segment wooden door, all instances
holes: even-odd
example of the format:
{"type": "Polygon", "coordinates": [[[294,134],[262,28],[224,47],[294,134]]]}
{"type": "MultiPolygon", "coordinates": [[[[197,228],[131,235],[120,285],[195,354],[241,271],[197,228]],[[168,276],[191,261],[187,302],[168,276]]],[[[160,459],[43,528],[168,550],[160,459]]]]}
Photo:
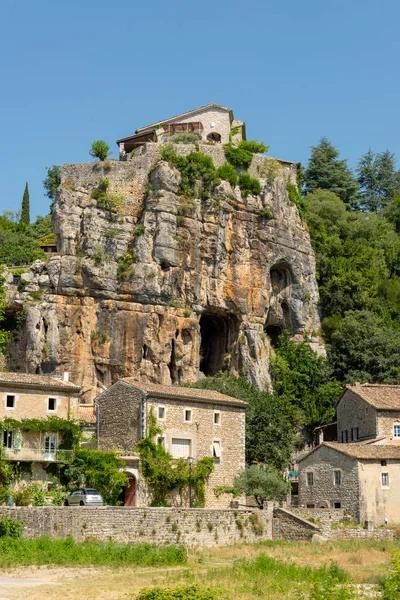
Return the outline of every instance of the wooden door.
{"type": "Polygon", "coordinates": [[[128,479],[129,483],[125,490],[124,505],[127,506],[135,506],[136,504],[136,478],[132,475],[128,475],[128,479]]]}

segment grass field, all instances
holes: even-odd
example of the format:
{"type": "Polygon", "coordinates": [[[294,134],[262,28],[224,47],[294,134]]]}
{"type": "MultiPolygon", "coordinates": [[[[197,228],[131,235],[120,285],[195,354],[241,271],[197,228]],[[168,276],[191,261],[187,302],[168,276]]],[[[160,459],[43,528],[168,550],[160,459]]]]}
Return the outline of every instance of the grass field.
{"type": "MultiPolygon", "coordinates": [[[[196,584],[202,588],[212,588],[216,598],[223,600],[297,600],[301,598],[315,600],[348,599],[345,595],[332,596],[331,590],[338,582],[338,589],[348,581],[358,584],[376,584],[388,571],[393,552],[400,551],[399,542],[362,541],[330,542],[319,543],[303,542],[289,543],[276,541],[190,552],[186,564],[167,563],[145,567],[139,562],[138,566],[127,566],[123,561],[117,569],[118,562],[108,563],[115,565],[101,568],[69,567],[47,567],[7,570],[8,576],[29,578],[38,584],[1,585],[1,575],[7,573],[3,568],[0,572],[0,596],[11,600],[25,598],[28,594],[30,600],[85,597],[94,600],[120,600],[134,597],[143,587],[189,585],[196,584]],[[333,560],[340,568],[330,567],[333,560]]],[[[356,599],[368,596],[357,595],[356,599]]]]}

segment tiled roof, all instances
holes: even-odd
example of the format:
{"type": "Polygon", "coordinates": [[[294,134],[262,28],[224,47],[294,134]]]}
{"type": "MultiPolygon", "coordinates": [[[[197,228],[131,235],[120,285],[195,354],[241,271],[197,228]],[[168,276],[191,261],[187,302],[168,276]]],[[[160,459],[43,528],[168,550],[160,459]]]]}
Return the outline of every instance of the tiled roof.
{"type": "Polygon", "coordinates": [[[90,424],[95,424],[96,422],[96,406],[93,404],[82,404],[80,405],[79,406],[79,421],[84,422],[90,424]]]}
{"type": "Polygon", "coordinates": [[[299,462],[314,452],[325,446],[355,459],[374,460],[400,460],[400,445],[382,444],[375,444],[370,442],[352,443],[324,442],[308,454],[301,458],[299,462]]]}
{"type": "Polygon", "coordinates": [[[134,133],[139,133],[149,128],[154,127],[175,119],[184,117],[184,118],[201,111],[208,109],[217,108],[225,111],[231,113],[231,118],[233,117],[232,110],[226,107],[213,103],[209,103],[211,104],[204,105],[195,109],[167,118],[137,129],[134,133]]]}
{"type": "Polygon", "coordinates": [[[366,384],[347,385],[341,397],[349,390],[364,400],[376,409],[385,410],[400,410],[400,385],[376,384],[366,384]]]}
{"type": "Polygon", "coordinates": [[[0,386],[6,386],[31,388],[42,389],[46,389],[75,392],[81,392],[81,387],[69,381],[65,381],[49,375],[41,375],[13,372],[0,372],[0,386]]]}
{"type": "Polygon", "coordinates": [[[142,390],[147,393],[159,397],[163,397],[176,399],[195,400],[199,401],[235,405],[244,407],[248,406],[246,402],[220,393],[216,391],[204,389],[200,389],[170,385],[171,386],[149,383],[142,383],[138,382],[133,378],[124,378],[123,381],[142,390]]]}

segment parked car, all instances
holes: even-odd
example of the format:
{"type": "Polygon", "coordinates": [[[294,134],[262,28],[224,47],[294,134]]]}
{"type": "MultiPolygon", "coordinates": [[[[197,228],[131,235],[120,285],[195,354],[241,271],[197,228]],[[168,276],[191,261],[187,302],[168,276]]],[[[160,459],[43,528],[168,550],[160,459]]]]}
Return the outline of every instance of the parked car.
{"type": "Polygon", "coordinates": [[[99,506],[103,505],[103,500],[100,494],[96,489],[86,488],[81,488],[66,496],[64,502],[64,506],[71,506],[75,505],[86,506],[99,506]]]}

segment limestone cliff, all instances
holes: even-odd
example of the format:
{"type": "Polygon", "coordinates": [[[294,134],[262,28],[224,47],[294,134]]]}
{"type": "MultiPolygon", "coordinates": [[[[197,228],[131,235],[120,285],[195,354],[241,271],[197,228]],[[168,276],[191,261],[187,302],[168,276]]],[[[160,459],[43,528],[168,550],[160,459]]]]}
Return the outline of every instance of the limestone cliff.
{"type": "MultiPolygon", "coordinates": [[[[315,263],[308,233],[286,191],[286,184],[296,178],[294,164],[282,162],[279,171],[272,176],[270,159],[255,155],[249,172],[261,178],[262,192],[259,197],[241,198],[240,190],[223,180],[209,199],[186,200],[179,195],[180,173],[160,159],[158,143],[147,143],[131,160],[63,166],[62,181],[54,206],[53,223],[58,253],[45,262],[37,261],[22,277],[17,291],[18,276],[8,275],[9,298],[14,308],[26,308],[26,320],[9,345],[9,367],[31,372],[55,373],[70,370],[72,380],[82,385],[86,402],[122,376],[133,376],[143,381],[166,383],[197,380],[201,374],[213,374],[222,369],[245,376],[260,387],[268,383],[271,344],[282,329],[288,329],[296,340],[307,334],[316,348],[319,343],[318,291],[315,276],[315,263]],[[96,193],[105,178],[109,181],[106,198],[96,193]],[[273,214],[273,219],[262,218],[259,211],[267,206],[273,214]]],[[[217,167],[225,161],[222,146],[201,145],[201,151],[211,155],[217,167]]],[[[178,145],[177,152],[186,154],[195,148],[178,145]]]]}

